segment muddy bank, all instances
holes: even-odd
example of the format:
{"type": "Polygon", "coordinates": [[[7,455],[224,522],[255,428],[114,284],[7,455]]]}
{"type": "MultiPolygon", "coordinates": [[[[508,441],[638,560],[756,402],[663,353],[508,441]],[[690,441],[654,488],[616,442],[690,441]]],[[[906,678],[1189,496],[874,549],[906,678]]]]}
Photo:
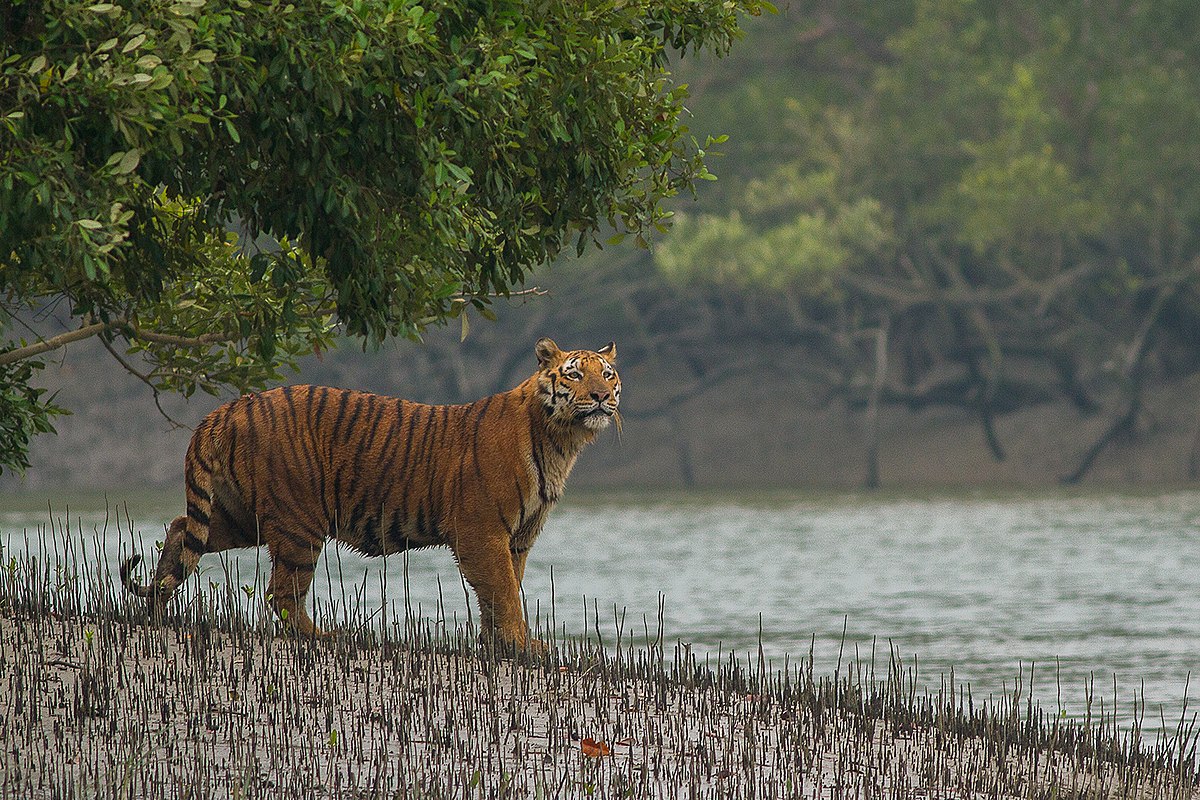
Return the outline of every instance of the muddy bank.
{"type": "Polygon", "coordinates": [[[7,699],[1,731],[5,745],[0,797],[412,797],[416,796],[785,797],[822,798],[955,796],[1196,797],[1193,778],[1140,764],[1130,752],[1088,750],[1107,741],[1102,733],[1046,729],[1033,737],[997,720],[956,718],[950,711],[965,699],[952,694],[908,705],[900,683],[871,686],[857,665],[854,679],[815,679],[803,671],[764,678],[747,664],[711,671],[675,659],[663,673],[652,651],[617,658],[594,656],[527,665],[415,643],[307,644],[265,635],[231,634],[188,625],[166,630],[103,620],[5,615],[0,622],[7,699]]]}

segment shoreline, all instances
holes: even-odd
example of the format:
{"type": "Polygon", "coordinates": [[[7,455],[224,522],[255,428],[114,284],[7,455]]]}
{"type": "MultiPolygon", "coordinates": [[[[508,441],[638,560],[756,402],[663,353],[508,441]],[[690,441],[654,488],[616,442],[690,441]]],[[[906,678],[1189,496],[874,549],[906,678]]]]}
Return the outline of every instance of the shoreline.
{"type": "Polygon", "coordinates": [[[853,662],[835,677],[813,675],[811,661],[782,672],[735,659],[707,670],[677,646],[672,653],[620,643],[609,653],[586,641],[564,641],[549,660],[525,662],[482,654],[468,631],[441,631],[411,619],[393,626],[401,637],[354,633],[314,642],[279,637],[272,627],[222,617],[219,598],[193,604],[163,626],[148,625],[127,602],[85,609],[72,602],[33,606],[11,591],[11,575],[0,588],[0,631],[3,763],[0,797],[277,797],[555,796],[848,798],[853,797],[1200,797],[1200,765],[1184,766],[1177,753],[1195,754],[1195,731],[1173,743],[1149,745],[1103,721],[1087,726],[1053,719],[1020,694],[983,705],[956,687],[919,694],[895,661],[882,677],[853,662]]]}

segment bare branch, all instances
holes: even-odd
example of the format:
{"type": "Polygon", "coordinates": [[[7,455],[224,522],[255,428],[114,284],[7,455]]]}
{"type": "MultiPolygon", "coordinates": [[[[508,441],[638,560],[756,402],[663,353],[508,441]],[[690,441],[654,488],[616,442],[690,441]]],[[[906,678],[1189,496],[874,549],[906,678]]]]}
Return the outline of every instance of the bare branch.
{"type": "Polygon", "coordinates": [[[509,298],[531,296],[545,296],[550,294],[549,290],[544,290],[539,287],[535,286],[527,289],[509,293],[506,295],[492,294],[491,297],[505,297],[509,298]]]}
{"type": "Polygon", "coordinates": [[[112,347],[110,342],[101,337],[101,344],[124,369],[150,387],[153,394],[154,401],[161,415],[175,428],[191,429],[190,427],[176,420],[167,413],[161,404],[161,394],[158,388],[148,376],[137,370],[131,365],[112,347]]]}

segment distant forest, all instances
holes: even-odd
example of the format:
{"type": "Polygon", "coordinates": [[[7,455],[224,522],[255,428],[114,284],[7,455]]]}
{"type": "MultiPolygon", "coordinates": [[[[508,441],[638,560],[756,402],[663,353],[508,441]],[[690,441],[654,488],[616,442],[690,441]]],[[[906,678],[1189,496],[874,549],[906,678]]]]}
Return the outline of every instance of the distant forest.
{"type": "MultiPolygon", "coordinates": [[[[616,236],[603,250],[561,260],[532,280],[550,295],[498,303],[496,324],[469,315],[467,325],[365,355],[353,345],[307,361],[298,381],[335,381],[437,401],[453,401],[505,388],[529,374],[533,340],[547,334],[574,348],[617,340],[628,396],[627,443],[594,459],[592,483],[733,484],[880,486],[912,480],[964,484],[995,474],[1001,483],[1080,482],[1131,446],[1147,464],[1166,446],[1175,462],[1157,472],[1106,466],[1105,482],[1197,479],[1194,397],[1200,352],[1200,5],[1188,2],[973,2],[962,0],[881,3],[848,1],[781,4],[779,15],[754,18],[728,58],[681,62],[696,140],[727,135],[709,166],[720,179],[677,201],[672,227],[640,248],[616,236]],[[948,451],[966,438],[993,466],[948,451]],[[948,462],[943,471],[923,469],[921,459],[948,462]],[[721,471],[722,460],[739,465],[735,477],[721,471]],[[900,429],[912,433],[907,446],[893,438],[900,429]]],[[[31,482],[89,482],[69,466],[73,419],[63,419],[64,441],[35,443],[31,482]]],[[[140,393],[142,430],[167,428],[136,382],[107,368],[91,380],[128,401],[140,393]]],[[[81,418],[114,400],[71,396],[81,418]]],[[[168,404],[170,412],[194,423],[204,405],[168,404]]],[[[69,358],[90,375],[83,350],[69,358]]]]}

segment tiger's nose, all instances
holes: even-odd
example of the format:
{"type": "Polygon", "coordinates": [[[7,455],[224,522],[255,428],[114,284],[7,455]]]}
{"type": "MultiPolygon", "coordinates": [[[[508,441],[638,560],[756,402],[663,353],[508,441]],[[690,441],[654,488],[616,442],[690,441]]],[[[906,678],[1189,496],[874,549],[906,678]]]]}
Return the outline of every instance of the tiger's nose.
{"type": "Polygon", "coordinates": [[[590,393],[591,399],[598,403],[605,401],[611,397],[611,393],[607,390],[602,392],[598,391],[594,391],[590,393]]]}

